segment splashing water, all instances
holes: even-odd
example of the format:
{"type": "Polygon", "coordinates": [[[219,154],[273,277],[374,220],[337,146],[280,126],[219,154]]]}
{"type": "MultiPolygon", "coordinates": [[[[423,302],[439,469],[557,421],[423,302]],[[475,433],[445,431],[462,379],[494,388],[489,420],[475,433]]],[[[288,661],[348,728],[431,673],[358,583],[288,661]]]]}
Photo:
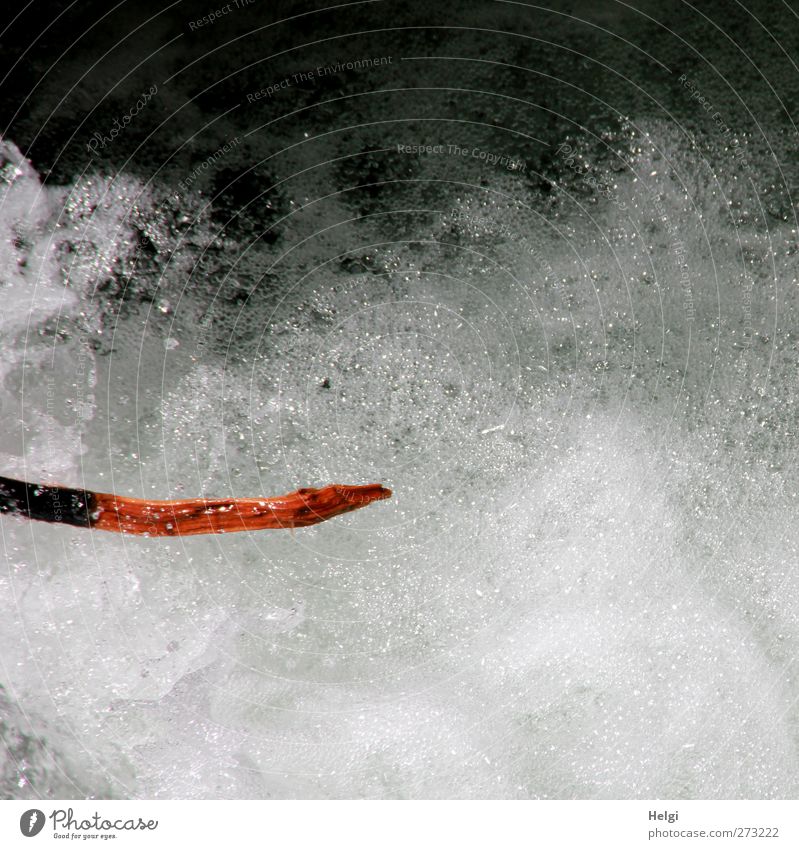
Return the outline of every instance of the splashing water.
{"type": "MultiPolygon", "coordinates": [[[[232,265],[219,289],[203,289],[201,264],[214,235],[199,198],[189,201],[192,229],[170,228],[160,188],[129,179],[86,176],[67,188],[47,188],[9,140],[3,143],[0,258],[4,293],[0,453],[5,474],[150,497],[276,494],[302,485],[379,480],[396,492],[393,500],[306,531],[164,541],[129,539],[3,518],[5,569],[0,577],[2,776],[6,796],[279,797],[796,797],[797,595],[796,342],[786,329],[797,308],[795,238],[787,223],[728,220],[743,203],[742,166],[714,151],[704,160],[669,126],[621,124],[612,142],[625,151],[625,169],[597,162],[593,170],[613,191],[599,198],[564,164],[557,206],[522,196],[518,175],[497,170],[483,187],[443,192],[425,213],[396,213],[389,231],[369,230],[364,251],[344,256],[323,239],[302,245],[321,213],[297,210],[286,228],[292,249],[256,286],[244,286],[245,269],[232,265]],[[150,296],[111,312],[102,287],[140,279],[142,233],[169,257],[150,296]]],[[[447,165],[429,158],[421,166],[431,179],[447,165]]]]}

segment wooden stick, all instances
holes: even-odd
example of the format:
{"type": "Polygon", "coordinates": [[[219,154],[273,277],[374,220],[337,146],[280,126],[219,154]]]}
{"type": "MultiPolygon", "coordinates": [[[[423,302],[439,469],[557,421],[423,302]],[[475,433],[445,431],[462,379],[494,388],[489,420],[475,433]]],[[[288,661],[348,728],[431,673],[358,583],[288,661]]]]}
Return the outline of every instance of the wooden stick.
{"type": "Polygon", "coordinates": [[[392,491],[378,484],[358,485],[330,485],[319,489],[304,488],[283,496],[267,498],[190,499],[165,501],[121,497],[113,494],[36,484],[0,477],[0,512],[20,515],[37,520],[122,533],[151,536],[176,536],[309,526],[360,508],[375,501],[391,497],[392,491]]]}

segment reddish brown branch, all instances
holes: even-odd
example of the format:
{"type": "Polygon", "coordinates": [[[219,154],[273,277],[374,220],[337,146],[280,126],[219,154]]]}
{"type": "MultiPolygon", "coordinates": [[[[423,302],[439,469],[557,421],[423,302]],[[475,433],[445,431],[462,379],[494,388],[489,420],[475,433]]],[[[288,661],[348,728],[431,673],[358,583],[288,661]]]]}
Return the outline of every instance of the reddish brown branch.
{"type": "Polygon", "coordinates": [[[392,491],[378,484],[350,486],[334,484],[320,489],[304,488],[284,496],[268,498],[192,499],[167,501],[127,498],[112,494],[33,484],[0,477],[0,512],[21,514],[33,519],[138,535],[165,536],[223,533],[251,530],[306,527],[360,508],[374,501],[391,497],[392,491]]]}

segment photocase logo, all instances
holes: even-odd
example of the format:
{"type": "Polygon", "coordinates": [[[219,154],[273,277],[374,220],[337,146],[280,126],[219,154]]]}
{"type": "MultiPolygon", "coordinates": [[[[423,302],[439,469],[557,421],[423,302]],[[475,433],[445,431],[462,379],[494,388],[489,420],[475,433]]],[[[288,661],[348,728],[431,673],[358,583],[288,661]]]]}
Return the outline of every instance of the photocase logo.
{"type": "Polygon", "coordinates": [[[23,835],[30,837],[38,835],[44,827],[45,821],[45,814],[40,810],[34,808],[24,812],[20,818],[20,829],[23,835]]]}
{"type": "Polygon", "coordinates": [[[47,817],[40,809],[29,809],[20,816],[20,832],[27,837],[37,836],[44,827],[47,819],[52,820],[52,826],[55,837],[68,838],[91,838],[100,836],[105,839],[116,836],[115,832],[157,830],[159,823],[158,819],[143,820],[142,817],[110,820],[101,816],[97,811],[82,819],[76,819],[74,809],[54,809],[47,817]],[[87,832],[81,836],[80,832],[87,832]]]}

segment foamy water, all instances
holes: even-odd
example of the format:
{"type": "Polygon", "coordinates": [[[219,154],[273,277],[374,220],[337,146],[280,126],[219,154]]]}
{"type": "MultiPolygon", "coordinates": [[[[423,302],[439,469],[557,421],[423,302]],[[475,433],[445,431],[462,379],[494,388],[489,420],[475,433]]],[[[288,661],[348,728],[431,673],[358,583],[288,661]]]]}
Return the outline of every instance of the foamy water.
{"type": "MultiPolygon", "coordinates": [[[[125,537],[2,518],[5,569],[0,574],[0,721],[4,727],[3,791],[6,796],[274,797],[749,798],[797,796],[797,605],[796,342],[788,330],[796,309],[795,233],[789,222],[736,212],[757,207],[745,182],[753,167],[710,143],[704,160],[673,128],[650,122],[618,126],[624,169],[610,160],[594,169],[613,191],[599,197],[564,165],[549,206],[524,193],[522,176],[496,167],[482,186],[448,190],[421,211],[394,211],[381,232],[356,223],[330,225],[301,199],[312,196],[313,175],[299,179],[284,253],[276,251],[259,287],[233,300],[219,295],[248,261],[239,243],[223,248],[239,258],[213,286],[202,265],[213,230],[199,194],[184,201],[194,239],[163,226],[165,190],[159,184],[88,174],[64,189],[45,188],[10,140],[4,141],[0,253],[3,287],[0,465],[4,474],[143,496],[278,494],[307,484],[380,482],[394,489],[394,499],[307,530],[164,541],[125,537]],[[104,286],[127,274],[134,285],[142,233],[171,258],[158,269],[155,295],[117,313],[104,286]],[[357,263],[343,264],[333,236],[344,226],[357,263]]],[[[446,165],[430,156],[420,166],[432,180],[446,165]]]]}

